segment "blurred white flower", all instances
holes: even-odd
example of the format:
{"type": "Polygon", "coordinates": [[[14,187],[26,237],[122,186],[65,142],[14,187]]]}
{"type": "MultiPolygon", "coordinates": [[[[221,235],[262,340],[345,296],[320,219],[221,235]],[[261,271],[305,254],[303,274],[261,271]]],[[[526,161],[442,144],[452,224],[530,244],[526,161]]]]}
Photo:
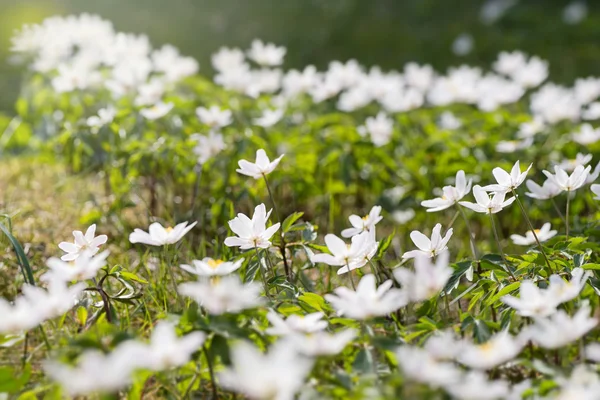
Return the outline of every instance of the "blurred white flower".
{"type": "Polygon", "coordinates": [[[517,151],[529,148],[533,143],[533,138],[528,138],[519,141],[515,140],[503,141],[499,141],[496,145],[496,151],[502,153],[513,153],[517,151]]]}
{"type": "Polygon", "coordinates": [[[232,122],[232,112],[226,109],[222,110],[217,106],[211,106],[210,108],[200,107],[196,108],[196,114],[199,120],[204,124],[212,128],[218,129],[230,125],[232,122]]]}
{"type": "Polygon", "coordinates": [[[98,254],[95,252],[89,252],[83,251],[77,258],[72,261],[66,261],[56,258],[51,258],[47,260],[47,264],[50,270],[42,276],[42,280],[50,281],[57,279],[67,282],[72,281],[81,281],[94,278],[100,269],[106,265],[106,259],[109,254],[108,250],[98,254]]]}
{"type": "Polygon", "coordinates": [[[309,334],[315,333],[326,329],[328,325],[327,321],[321,321],[325,314],[319,312],[302,315],[293,314],[284,319],[277,314],[276,312],[271,310],[267,313],[267,318],[271,323],[272,327],[266,329],[266,333],[277,336],[283,336],[296,334],[300,333],[309,334]]]}
{"type": "Polygon", "coordinates": [[[244,63],[244,54],[241,49],[235,48],[232,49],[224,47],[221,47],[218,52],[214,53],[211,57],[211,61],[212,65],[216,70],[221,72],[225,71],[234,70],[240,68],[244,63]]]}
{"type": "Polygon", "coordinates": [[[352,237],[365,231],[370,231],[376,227],[374,226],[384,218],[380,216],[381,210],[381,206],[375,206],[370,210],[369,214],[361,218],[360,216],[354,214],[349,217],[349,220],[353,228],[344,229],[341,233],[342,237],[347,238],[352,237]]]}
{"type": "Polygon", "coordinates": [[[490,338],[485,342],[481,344],[476,344],[464,341],[461,347],[461,351],[457,359],[460,363],[474,369],[487,370],[503,364],[515,358],[520,352],[527,341],[519,337],[514,338],[506,330],[498,333],[490,338]]]}
{"type": "Polygon", "coordinates": [[[522,51],[504,52],[505,51],[498,53],[498,58],[493,64],[493,69],[497,72],[504,75],[511,76],[517,72],[517,71],[525,66],[527,62],[526,56],[522,51]]]}
{"type": "Polygon", "coordinates": [[[270,109],[266,109],[262,111],[262,116],[253,120],[254,125],[260,126],[264,128],[268,128],[273,126],[281,120],[284,115],[284,109],[278,109],[272,110],[270,109]]]}
{"type": "Polygon", "coordinates": [[[459,129],[462,125],[461,120],[456,117],[451,111],[446,111],[441,114],[439,118],[438,125],[440,129],[449,130],[454,130],[459,129]]]}
{"type": "Polygon", "coordinates": [[[266,228],[266,224],[272,210],[266,213],[266,208],[263,203],[255,207],[254,213],[251,219],[244,214],[238,213],[237,217],[229,221],[229,225],[231,229],[237,236],[227,237],[224,242],[225,245],[231,247],[239,247],[243,250],[255,248],[269,248],[271,245],[270,239],[280,227],[280,222],[266,228]]]}
{"type": "Polygon", "coordinates": [[[104,235],[95,236],[96,229],[96,225],[92,224],[86,231],[85,235],[80,231],[73,231],[74,241],[73,243],[67,242],[62,242],[57,246],[62,250],[67,253],[60,258],[64,261],[71,261],[76,259],[84,252],[85,252],[91,255],[98,253],[99,247],[107,242],[108,237],[104,235]]]}
{"type": "Polygon", "coordinates": [[[586,18],[588,13],[588,9],[587,5],[584,1],[576,0],[569,3],[563,10],[562,16],[563,20],[566,24],[574,25],[579,23],[586,18]]]}
{"type": "Polygon", "coordinates": [[[193,260],[192,265],[184,264],[180,265],[181,268],[186,271],[198,276],[203,276],[207,277],[228,275],[240,268],[244,260],[243,258],[235,261],[236,262],[228,262],[218,259],[214,259],[207,257],[201,260],[193,260]]]}
{"type": "Polygon", "coordinates": [[[193,150],[194,153],[197,157],[197,162],[202,165],[225,149],[226,147],[222,134],[210,131],[207,136],[198,134],[191,135],[191,137],[196,143],[193,150]]]}
{"type": "Polygon", "coordinates": [[[329,294],[325,295],[326,300],[330,302],[337,311],[339,315],[354,319],[363,320],[379,316],[383,316],[395,311],[408,303],[405,294],[399,289],[392,288],[393,282],[389,280],[376,287],[375,275],[369,274],[362,277],[355,292],[345,287],[339,287],[334,290],[334,294],[329,294]]]}
{"type": "Polygon", "coordinates": [[[573,133],[572,136],[573,141],[582,145],[587,145],[595,143],[600,140],[600,128],[594,129],[591,125],[586,123],[581,125],[578,132],[573,133]]]}
{"type": "Polygon", "coordinates": [[[397,210],[392,213],[392,218],[396,223],[400,224],[404,224],[411,220],[415,217],[416,213],[413,209],[409,208],[405,210],[397,210]]]}
{"type": "Polygon", "coordinates": [[[315,332],[307,335],[294,334],[287,336],[283,341],[289,343],[290,347],[302,355],[309,357],[332,356],[339,353],[357,336],[357,332],[353,329],[346,329],[332,334],[322,331],[315,332]]]}
{"type": "Polygon", "coordinates": [[[586,180],[591,169],[591,166],[585,167],[579,164],[569,176],[563,169],[558,166],[554,167],[555,175],[545,170],[543,172],[549,180],[564,191],[570,192],[576,190],[585,184],[586,180]]]}
{"type": "Polygon", "coordinates": [[[241,174],[253,177],[255,179],[259,179],[268,174],[272,172],[277,166],[284,155],[283,154],[271,162],[266,153],[264,149],[259,149],[256,153],[256,162],[252,163],[248,161],[243,159],[238,162],[239,167],[236,171],[241,174]]]}
{"type": "Polygon", "coordinates": [[[585,155],[581,153],[577,153],[576,158],[574,159],[566,159],[561,162],[558,166],[567,172],[571,172],[579,165],[586,166],[591,161],[593,156],[590,154],[585,155]]]}
{"type": "Polygon", "coordinates": [[[103,126],[112,122],[116,114],[116,108],[110,106],[106,108],[99,109],[97,115],[87,118],[86,123],[89,127],[94,128],[99,128],[103,126]]]}
{"type": "Polygon", "coordinates": [[[594,184],[590,186],[591,190],[595,195],[594,200],[600,200],[600,184],[594,184]]]}
{"type": "Polygon", "coordinates": [[[283,64],[283,59],[286,53],[286,47],[279,47],[271,43],[264,44],[261,40],[253,40],[250,48],[247,53],[248,58],[262,66],[277,66],[283,64]]]}
{"type": "Polygon", "coordinates": [[[442,237],[441,233],[442,225],[438,223],[434,227],[431,235],[431,239],[420,232],[415,230],[410,233],[410,237],[413,242],[419,249],[410,251],[404,253],[402,257],[403,259],[414,258],[421,256],[428,257],[428,258],[435,257],[440,254],[447,251],[447,245],[453,233],[453,229],[451,228],[447,230],[446,234],[442,237]]]}
{"type": "Polygon", "coordinates": [[[452,50],[454,54],[460,56],[464,56],[470,53],[474,46],[474,39],[470,34],[466,33],[462,33],[456,38],[452,44],[452,50]]]}
{"type": "MultiPolygon", "coordinates": [[[[528,246],[536,243],[536,240],[532,232],[533,231],[527,231],[524,237],[513,233],[510,237],[514,244],[524,246],[528,246]]],[[[536,229],[535,233],[537,237],[540,242],[544,242],[555,236],[558,232],[555,230],[551,230],[551,223],[545,223],[541,229],[536,229]]]]}
{"type": "Polygon", "coordinates": [[[145,118],[149,120],[153,120],[158,119],[164,116],[169,113],[174,106],[174,103],[167,103],[159,102],[148,108],[144,108],[140,110],[140,114],[145,118]]]}
{"type": "Polygon", "coordinates": [[[357,128],[358,132],[361,136],[365,136],[368,134],[374,145],[379,147],[388,144],[393,133],[393,120],[387,117],[387,115],[383,112],[379,112],[376,117],[369,117],[365,120],[365,124],[357,128]]]}
{"type": "Polygon", "coordinates": [[[151,335],[150,341],[147,345],[143,345],[144,349],[142,358],[140,364],[143,368],[155,371],[160,371],[169,369],[183,365],[190,361],[192,354],[199,351],[206,337],[204,333],[196,331],[188,334],[182,337],[177,337],[174,324],[164,321],[159,321],[154,328],[151,335]]]}
{"type": "Polygon", "coordinates": [[[487,375],[480,371],[469,371],[462,376],[460,381],[454,384],[444,387],[453,397],[463,400],[494,400],[505,399],[510,391],[509,383],[504,380],[488,380],[487,375]]]}
{"type": "Polygon", "coordinates": [[[541,186],[531,180],[526,180],[526,185],[530,192],[524,193],[529,197],[537,199],[544,200],[550,199],[556,196],[562,192],[562,189],[558,186],[551,180],[547,179],[541,186]]]}
{"type": "Polygon", "coordinates": [[[402,345],[396,352],[398,363],[404,375],[411,380],[427,384],[435,388],[444,387],[455,384],[461,381],[462,371],[451,362],[442,362],[433,357],[425,350],[415,347],[407,345],[402,345]]]}
{"type": "Polygon", "coordinates": [[[222,277],[222,278],[212,283],[200,281],[196,282],[187,282],[179,285],[178,292],[193,299],[210,314],[214,315],[218,315],[226,313],[235,313],[262,305],[262,300],[260,297],[260,286],[252,282],[245,284],[241,283],[239,277],[232,275],[222,277]]]}
{"type": "Polygon", "coordinates": [[[402,290],[410,301],[414,302],[418,302],[427,300],[438,294],[445,286],[454,271],[448,264],[449,258],[449,252],[446,251],[441,253],[434,264],[428,256],[418,255],[415,257],[414,272],[409,269],[401,267],[393,270],[394,278],[402,285],[402,290]]]}

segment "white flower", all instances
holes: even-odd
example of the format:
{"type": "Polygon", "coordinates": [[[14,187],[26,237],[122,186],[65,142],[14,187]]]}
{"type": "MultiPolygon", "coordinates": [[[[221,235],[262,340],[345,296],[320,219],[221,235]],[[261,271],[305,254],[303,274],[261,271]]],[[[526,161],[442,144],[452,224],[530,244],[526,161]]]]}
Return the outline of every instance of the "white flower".
{"type": "Polygon", "coordinates": [[[548,62],[536,56],[530,58],[529,62],[513,72],[510,76],[514,81],[518,83],[524,88],[532,88],[541,84],[548,76],[548,62]]]}
{"type": "Polygon", "coordinates": [[[67,253],[60,258],[64,261],[71,261],[76,259],[84,252],[94,256],[99,250],[99,246],[105,244],[108,238],[106,235],[100,235],[95,238],[96,225],[92,224],[86,231],[85,235],[80,231],[73,231],[74,243],[64,242],[59,243],[58,247],[67,253]]]}
{"type": "MultiPolygon", "coordinates": [[[[527,231],[524,237],[516,234],[510,236],[514,244],[523,246],[527,246],[537,243],[532,231],[527,231]]],[[[536,229],[535,233],[537,237],[540,242],[544,242],[555,236],[558,232],[555,230],[551,230],[551,223],[545,223],[541,229],[536,229]]]]}
{"type": "Polygon", "coordinates": [[[198,157],[197,162],[202,165],[225,149],[226,147],[222,134],[212,131],[211,130],[207,136],[196,134],[191,135],[191,139],[197,142],[193,150],[194,154],[198,157]]]}
{"type": "Polygon", "coordinates": [[[174,103],[167,103],[159,102],[149,108],[144,108],[140,110],[140,114],[145,118],[149,120],[153,120],[158,119],[164,116],[169,113],[174,106],[174,103]]]}
{"type": "Polygon", "coordinates": [[[98,128],[103,126],[113,121],[116,114],[116,110],[112,107],[103,108],[99,110],[97,115],[90,117],[86,120],[86,124],[90,127],[94,128],[98,128]]]}
{"type": "Polygon", "coordinates": [[[240,49],[236,48],[230,49],[225,47],[221,47],[218,52],[213,54],[211,57],[211,62],[213,66],[216,70],[220,72],[234,70],[239,69],[244,63],[244,53],[240,49]]]}
{"type": "Polygon", "coordinates": [[[580,127],[578,132],[572,133],[572,139],[577,143],[583,145],[589,145],[595,143],[600,140],[600,128],[595,129],[589,124],[582,124],[580,127]]]}
{"type": "Polygon", "coordinates": [[[266,228],[266,224],[272,210],[270,210],[267,214],[265,204],[261,204],[255,207],[254,213],[251,219],[244,214],[238,213],[237,217],[229,221],[229,225],[231,229],[237,236],[227,237],[224,242],[226,246],[232,247],[237,246],[244,250],[255,248],[269,248],[271,245],[270,239],[280,227],[280,222],[266,228]]]}
{"type": "Polygon", "coordinates": [[[403,254],[402,258],[414,258],[420,256],[424,256],[429,258],[437,256],[448,249],[447,244],[453,234],[453,230],[451,227],[447,232],[443,238],[441,234],[442,225],[438,223],[435,226],[432,231],[431,239],[420,232],[415,230],[410,233],[410,237],[413,242],[419,249],[410,251],[403,254]]]}
{"type": "Polygon", "coordinates": [[[379,316],[383,316],[395,311],[407,304],[404,293],[398,289],[392,288],[393,281],[389,280],[376,287],[375,275],[369,274],[362,277],[355,292],[345,287],[339,287],[334,290],[335,295],[331,294],[325,295],[326,300],[330,302],[337,311],[339,315],[343,315],[349,318],[363,320],[379,316]]]}
{"type": "Polygon", "coordinates": [[[554,167],[555,174],[551,174],[551,173],[545,170],[543,172],[553,183],[564,191],[570,192],[576,190],[585,184],[586,180],[591,169],[591,166],[585,167],[579,164],[574,170],[571,175],[566,174],[568,173],[558,166],[554,167]]]}
{"type": "Polygon", "coordinates": [[[179,285],[178,292],[183,295],[191,298],[197,302],[210,314],[215,315],[219,315],[225,313],[236,313],[246,309],[253,308],[262,305],[262,300],[259,296],[261,290],[260,286],[252,282],[247,284],[242,284],[237,276],[232,275],[224,277],[217,281],[211,283],[207,282],[187,282],[179,285]]]}
{"type": "Polygon", "coordinates": [[[454,333],[449,330],[444,331],[437,331],[427,339],[424,348],[431,356],[437,360],[453,360],[460,354],[463,342],[457,339],[454,333]]]}
{"type": "Polygon", "coordinates": [[[50,271],[42,276],[42,279],[48,281],[56,279],[62,280],[66,282],[73,281],[81,281],[94,278],[99,270],[106,265],[106,259],[109,254],[108,250],[94,256],[95,253],[82,252],[74,261],[66,261],[56,258],[52,258],[48,259],[47,264],[50,269],[50,271]]]}
{"type": "Polygon", "coordinates": [[[589,104],[587,109],[583,110],[582,109],[581,118],[584,120],[595,120],[600,119],[600,102],[594,102],[589,104]]]}
{"type": "Polygon", "coordinates": [[[459,129],[462,125],[461,120],[455,117],[453,113],[449,111],[445,111],[445,112],[441,114],[438,123],[439,129],[450,130],[454,130],[459,129]]]}
{"type": "Polygon", "coordinates": [[[387,115],[383,112],[379,112],[376,117],[368,117],[365,122],[365,125],[358,127],[358,131],[362,136],[369,135],[371,140],[375,146],[383,146],[389,142],[393,133],[393,120],[387,117],[387,115]]]}
{"type": "Polygon", "coordinates": [[[526,185],[530,192],[524,193],[529,197],[537,199],[544,200],[550,199],[556,196],[562,192],[562,189],[555,184],[552,180],[548,179],[541,186],[531,180],[526,180],[526,185]]]}
{"type": "Polygon", "coordinates": [[[499,73],[504,75],[511,76],[526,65],[526,56],[523,52],[519,51],[512,52],[500,52],[497,59],[493,65],[493,69],[499,73]]]}
{"type": "Polygon", "coordinates": [[[421,206],[428,208],[427,212],[434,212],[446,209],[459,202],[464,196],[470,192],[472,183],[472,179],[466,180],[465,174],[463,170],[457,172],[455,180],[455,186],[448,185],[443,187],[443,196],[434,199],[422,201],[421,206]]]}
{"type": "Polygon", "coordinates": [[[474,45],[474,40],[471,35],[467,33],[463,33],[456,37],[452,44],[452,50],[455,55],[462,56],[469,54],[472,50],[474,45]]]}
{"type": "Polygon", "coordinates": [[[587,4],[583,1],[575,0],[566,5],[563,11],[562,15],[563,21],[567,24],[574,25],[579,23],[587,17],[588,13],[588,8],[587,4]]]}
{"type": "Polygon", "coordinates": [[[555,274],[550,276],[550,283],[547,290],[550,291],[553,298],[560,303],[566,302],[572,300],[577,297],[585,285],[588,279],[591,275],[591,271],[586,271],[579,267],[573,269],[571,272],[571,281],[564,281],[560,276],[555,274]]]}
{"type": "Polygon", "coordinates": [[[198,222],[194,222],[189,225],[185,222],[178,224],[173,228],[169,227],[165,229],[160,223],[157,222],[150,224],[148,233],[137,228],[130,235],[128,240],[132,243],[141,243],[156,246],[160,246],[173,244],[181,240],[198,222]]]}
{"type": "Polygon", "coordinates": [[[371,231],[366,231],[352,237],[350,245],[346,244],[343,240],[333,234],[327,234],[325,237],[325,242],[329,250],[333,254],[316,254],[311,257],[312,263],[324,263],[333,266],[343,266],[337,271],[338,275],[342,274],[364,266],[373,256],[377,249],[377,243],[374,236],[375,230],[371,231]]]}
{"type": "Polygon", "coordinates": [[[487,375],[479,371],[471,371],[464,374],[459,382],[445,387],[446,390],[453,396],[458,399],[465,400],[492,400],[505,399],[510,392],[509,383],[504,380],[488,380],[487,375]]]}
{"type": "Polygon", "coordinates": [[[585,352],[586,358],[596,363],[600,362],[600,343],[595,342],[597,343],[592,343],[587,346],[585,350],[585,352]]]}
{"type": "Polygon", "coordinates": [[[528,148],[533,144],[533,138],[527,138],[520,141],[515,140],[503,141],[499,141],[496,145],[496,151],[502,153],[511,153],[528,148]]]}
{"type": "Polygon", "coordinates": [[[284,114],[284,110],[282,109],[270,110],[272,109],[264,109],[262,115],[262,116],[253,120],[253,123],[258,126],[265,128],[271,127],[280,121],[284,114]]]}
{"type": "Polygon", "coordinates": [[[404,375],[409,379],[429,385],[435,388],[442,387],[458,383],[461,379],[462,371],[452,363],[448,362],[441,362],[433,357],[426,351],[417,347],[405,345],[398,348],[396,352],[399,365],[404,375]]]}
{"type": "Polygon", "coordinates": [[[230,274],[240,268],[244,260],[243,258],[233,262],[228,262],[218,259],[217,260],[207,257],[201,260],[193,260],[191,265],[184,264],[179,266],[184,270],[198,276],[221,276],[230,274]]]}
{"type": "Polygon", "coordinates": [[[458,203],[474,211],[481,213],[492,214],[500,212],[504,208],[515,202],[515,196],[505,201],[506,192],[501,191],[495,193],[492,198],[480,185],[475,185],[472,191],[477,203],[473,203],[465,201],[461,201],[458,203]]]}
{"type": "Polygon", "coordinates": [[[579,165],[586,166],[592,160],[593,156],[590,154],[585,155],[581,153],[577,153],[575,159],[566,159],[561,162],[558,166],[563,169],[567,172],[571,172],[579,165]]]}
{"type": "Polygon", "coordinates": [[[285,319],[281,318],[276,312],[271,310],[267,315],[267,319],[271,322],[272,327],[266,329],[266,333],[271,335],[282,336],[302,333],[309,334],[321,331],[327,328],[327,321],[321,321],[325,314],[319,312],[303,315],[292,314],[285,319]]]}
{"type": "Polygon", "coordinates": [[[375,225],[384,218],[380,216],[381,210],[381,206],[375,206],[370,210],[369,214],[361,218],[360,216],[352,214],[349,218],[349,220],[353,227],[346,229],[341,232],[342,237],[347,238],[354,236],[361,233],[365,231],[369,231],[375,228],[375,225]]]}
{"type": "Polygon", "coordinates": [[[232,347],[231,352],[232,366],[222,371],[218,374],[220,384],[224,387],[234,391],[239,392],[251,399],[261,400],[265,399],[284,400],[293,400],[302,386],[312,367],[312,361],[305,357],[299,356],[284,342],[277,343],[271,347],[268,353],[264,354],[251,344],[247,342],[240,342],[232,347]]]}
{"type": "Polygon", "coordinates": [[[277,66],[283,64],[283,59],[286,53],[286,47],[279,47],[271,43],[264,44],[261,40],[253,40],[250,49],[247,53],[248,58],[249,58],[261,66],[277,66]]]}
{"type": "Polygon", "coordinates": [[[402,225],[411,220],[415,217],[416,213],[413,209],[409,208],[405,210],[397,210],[392,213],[392,219],[397,223],[402,225]]]}
{"type": "Polygon", "coordinates": [[[287,336],[284,340],[288,342],[291,348],[295,349],[299,353],[308,357],[331,356],[338,354],[357,336],[357,332],[353,329],[344,329],[346,330],[332,334],[322,331],[315,332],[308,335],[303,335],[295,334],[287,336]]]}
{"type": "Polygon", "coordinates": [[[519,160],[517,161],[512,168],[510,174],[499,167],[494,168],[492,172],[498,183],[489,185],[481,188],[486,191],[499,192],[509,192],[514,190],[522,184],[532,166],[532,164],[523,172],[521,172],[519,160]]]}
{"type": "Polygon", "coordinates": [[[600,200],[600,184],[594,184],[590,186],[591,190],[595,195],[594,200],[600,200]]]}
{"type": "Polygon", "coordinates": [[[558,376],[554,379],[561,389],[553,398],[557,400],[570,400],[574,399],[581,400],[597,400],[600,389],[600,380],[596,370],[589,367],[583,363],[575,366],[573,369],[569,378],[558,376]]]}
{"type": "Polygon", "coordinates": [[[598,324],[598,320],[589,317],[591,309],[587,301],[582,306],[572,318],[563,310],[559,310],[554,314],[547,318],[536,318],[534,324],[527,327],[524,333],[525,337],[532,340],[538,345],[544,348],[551,349],[556,349],[567,345],[579,339],[592,329],[598,324]]]}
{"type": "Polygon", "coordinates": [[[404,70],[404,76],[407,84],[412,87],[417,89],[423,93],[427,91],[433,82],[435,74],[434,70],[430,65],[426,65],[420,66],[417,64],[412,62],[405,65],[404,70]]]}
{"type": "Polygon", "coordinates": [[[180,338],[177,336],[174,324],[164,321],[160,321],[155,326],[150,339],[150,343],[144,346],[144,352],[142,364],[145,369],[149,369],[155,371],[161,371],[184,365],[189,362],[193,353],[199,351],[206,337],[205,333],[199,332],[192,332],[180,338]]]}
{"type": "Polygon", "coordinates": [[[538,116],[535,116],[531,121],[519,124],[519,131],[517,132],[517,136],[524,139],[526,138],[530,138],[534,136],[545,128],[544,120],[538,116]]]}
{"type": "Polygon", "coordinates": [[[505,363],[516,357],[520,352],[526,341],[519,338],[514,338],[509,335],[508,331],[503,331],[493,336],[484,343],[480,344],[475,344],[468,342],[463,342],[460,353],[457,360],[462,364],[474,369],[478,369],[487,370],[505,363]]]}
{"type": "Polygon", "coordinates": [[[406,294],[408,299],[413,302],[417,302],[424,301],[438,294],[445,286],[454,270],[448,266],[449,253],[445,250],[438,258],[435,263],[432,263],[430,258],[419,254],[415,257],[414,273],[409,269],[401,267],[393,270],[394,278],[402,285],[402,289],[406,294]]]}
{"type": "Polygon", "coordinates": [[[217,106],[212,106],[209,108],[200,107],[196,108],[196,114],[199,120],[203,123],[211,128],[221,128],[230,125],[232,122],[232,112],[226,109],[222,110],[217,106]]]}
{"type": "Polygon", "coordinates": [[[243,159],[238,162],[240,168],[236,170],[239,173],[245,175],[250,176],[256,179],[259,179],[268,174],[272,172],[277,166],[284,155],[283,154],[271,162],[269,158],[268,158],[264,149],[259,149],[256,153],[256,162],[252,163],[248,161],[243,159]]]}

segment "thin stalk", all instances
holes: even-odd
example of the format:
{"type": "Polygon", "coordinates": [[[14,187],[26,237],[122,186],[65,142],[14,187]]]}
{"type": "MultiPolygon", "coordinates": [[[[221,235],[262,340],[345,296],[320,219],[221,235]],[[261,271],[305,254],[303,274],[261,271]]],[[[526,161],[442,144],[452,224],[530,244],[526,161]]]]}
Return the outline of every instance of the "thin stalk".
{"type": "Polygon", "coordinates": [[[173,289],[175,296],[177,304],[178,302],[184,309],[184,303],[182,303],[182,299],[178,294],[176,278],[174,273],[172,269],[172,265],[175,264],[175,251],[173,258],[170,263],[168,255],[170,248],[169,246],[165,246],[164,257],[163,265],[170,277],[172,283],[173,289]]]}
{"type": "Polygon", "coordinates": [[[549,260],[538,238],[534,228],[529,218],[519,197],[516,193],[514,189],[512,191],[515,198],[527,223],[540,250],[543,255],[547,265],[550,270],[552,270],[549,260]]]}
{"type": "Polygon", "coordinates": [[[570,238],[569,237],[569,219],[570,201],[570,193],[568,190],[567,194],[566,211],[565,225],[566,223],[566,239],[570,238]]]}
{"type": "Polygon", "coordinates": [[[566,223],[564,216],[560,210],[554,199],[555,198],[550,198],[551,202],[555,210],[559,216],[561,220],[565,225],[566,223]]]}
{"type": "Polygon", "coordinates": [[[476,247],[474,240],[474,236],[468,219],[464,211],[463,207],[459,204],[457,202],[457,205],[458,209],[464,220],[468,231],[471,250],[475,261],[478,261],[478,255],[476,247]]]}
{"type": "Polygon", "coordinates": [[[199,191],[201,183],[202,173],[203,169],[203,165],[199,163],[195,166],[194,170],[196,174],[196,177],[193,189],[191,208],[192,216],[196,215],[195,214],[197,200],[199,195],[199,191]]]}
{"type": "MultiPolygon", "coordinates": [[[[286,247],[283,229],[281,228],[280,232],[281,242],[280,247],[280,251],[282,255],[283,263],[286,276],[289,282],[292,282],[292,278],[293,279],[289,263],[288,262],[286,254],[286,247]]],[[[266,174],[262,174],[268,191],[269,197],[276,215],[278,222],[282,223],[282,221],[275,202],[266,174]]]]}
{"type": "MultiPolygon", "coordinates": [[[[350,279],[351,284],[354,291],[355,290],[356,292],[356,287],[353,276],[352,271],[348,271],[348,272],[350,279]]],[[[348,264],[345,265],[348,267],[348,264]]]]}
{"type": "Polygon", "coordinates": [[[460,211],[457,211],[454,215],[450,222],[450,223],[447,228],[448,229],[450,229],[453,225],[456,220],[460,214],[460,211]]]}
{"type": "Polygon", "coordinates": [[[497,245],[502,259],[504,260],[506,270],[516,282],[517,279],[510,269],[508,265],[508,263],[505,257],[499,238],[494,219],[492,213],[488,213],[491,222],[492,228],[497,245]]]}
{"type": "Polygon", "coordinates": [[[218,398],[218,394],[217,389],[212,363],[208,354],[208,352],[205,346],[203,346],[203,350],[205,357],[207,361],[207,365],[209,370],[210,380],[211,378],[212,396],[213,400],[215,400],[218,398]]]}
{"type": "Polygon", "coordinates": [[[266,278],[265,273],[266,272],[262,265],[260,254],[258,248],[259,247],[255,247],[256,256],[260,271],[260,273],[263,283],[265,294],[267,298],[271,299],[269,292],[269,289],[266,278]]]}

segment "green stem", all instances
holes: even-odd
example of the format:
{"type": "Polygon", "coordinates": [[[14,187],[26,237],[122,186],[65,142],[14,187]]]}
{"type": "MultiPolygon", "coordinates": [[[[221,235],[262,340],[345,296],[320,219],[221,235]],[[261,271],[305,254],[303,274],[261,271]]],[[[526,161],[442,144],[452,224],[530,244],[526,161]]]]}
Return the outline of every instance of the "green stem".
{"type": "Polygon", "coordinates": [[[476,247],[474,240],[474,236],[468,219],[464,211],[463,207],[459,204],[457,202],[457,205],[458,209],[464,220],[468,231],[471,250],[474,258],[474,261],[478,261],[478,255],[476,247]]]}
{"type": "Polygon", "coordinates": [[[566,239],[570,238],[569,237],[569,223],[570,197],[570,191],[567,191],[566,213],[565,223],[566,225],[566,239]]]}
{"type": "Polygon", "coordinates": [[[496,227],[496,225],[492,213],[488,213],[491,222],[492,228],[497,245],[502,259],[503,259],[505,266],[506,270],[515,281],[517,280],[516,278],[510,269],[507,261],[504,255],[504,253],[501,245],[496,227]]]}
{"type": "MultiPolygon", "coordinates": [[[[282,257],[285,273],[287,278],[290,283],[293,279],[290,266],[287,259],[286,250],[286,246],[284,234],[282,226],[280,228],[280,238],[281,236],[280,250],[282,257]]],[[[267,178],[266,174],[262,174],[266,185],[270,200],[273,206],[278,222],[283,223],[281,219],[267,178]]]]}
{"type": "Polygon", "coordinates": [[[205,357],[207,361],[207,364],[211,381],[212,391],[212,396],[213,400],[214,400],[218,399],[218,395],[216,382],[215,380],[213,367],[207,350],[205,346],[203,346],[203,350],[205,357]]]}
{"type": "Polygon", "coordinates": [[[550,198],[551,202],[552,203],[555,210],[559,216],[561,220],[565,225],[566,223],[565,219],[564,217],[558,206],[555,201],[554,198],[550,198]]]}
{"type": "Polygon", "coordinates": [[[260,255],[258,248],[259,247],[255,247],[256,256],[258,264],[258,268],[260,269],[260,273],[263,283],[265,294],[267,298],[271,299],[269,292],[269,289],[266,278],[266,270],[263,268],[260,255]]]}
{"type": "Polygon", "coordinates": [[[552,271],[552,269],[548,258],[538,238],[534,228],[529,218],[519,197],[516,193],[514,189],[513,188],[512,192],[530,229],[537,244],[541,252],[550,271],[552,271]]]}

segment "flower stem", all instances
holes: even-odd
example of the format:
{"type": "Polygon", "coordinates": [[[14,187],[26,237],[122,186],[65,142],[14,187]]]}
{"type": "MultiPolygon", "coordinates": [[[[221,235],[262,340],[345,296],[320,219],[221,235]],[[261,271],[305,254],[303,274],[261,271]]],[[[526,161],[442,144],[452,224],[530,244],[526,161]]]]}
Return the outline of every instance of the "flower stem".
{"type": "Polygon", "coordinates": [[[269,292],[269,289],[266,278],[266,272],[262,265],[260,254],[258,248],[259,247],[255,247],[257,261],[263,283],[265,294],[267,298],[271,299],[269,292]]]}
{"type": "Polygon", "coordinates": [[[492,228],[497,245],[501,256],[505,264],[505,269],[516,282],[516,278],[510,269],[507,261],[504,255],[504,254],[499,238],[494,219],[492,213],[488,213],[491,222],[492,228]]]}
{"type": "MultiPolygon", "coordinates": [[[[287,259],[285,239],[284,234],[282,226],[280,232],[281,241],[280,246],[280,250],[282,257],[285,273],[287,278],[289,282],[292,282],[293,276],[287,259]]],[[[278,222],[283,223],[277,208],[266,174],[262,174],[266,185],[270,200],[273,206],[275,213],[278,222]]]]}
{"type": "Polygon", "coordinates": [[[211,381],[212,393],[212,399],[215,400],[218,398],[217,386],[215,380],[213,368],[212,363],[210,359],[210,357],[206,348],[206,346],[203,346],[203,352],[207,361],[207,364],[211,381]]]}
{"type": "Polygon", "coordinates": [[[558,207],[558,206],[555,201],[554,198],[552,198],[550,199],[552,203],[555,210],[559,216],[561,220],[565,225],[566,223],[565,219],[562,213],[558,207]]]}
{"type": "Polygon", "coordinates": [[[538,238],[534,228],[529,218],[519,197],[516,193],[514,189],[512,190],[514,197],[515,197],[518,204],[525,219],[526,220],[536,242],[543,256],[550,271],[552,270],[549,260],[538,238]]]}
{"type": "Polygon", "coordinates": [[[569,237],[569,227],[570,199],[570,191],[567,191],[566,211],[565,223],[566,225],[566,239],[570,238],[569,237]]]}
{"type": "Polygon", "coordinates": [[[471,250],[474,258],[474,261],[478,261],[478,255],[474,239],[474,236],[468,219],[461,205],[457,203],[457,205],[458,209],[464,220],[468,231],[471,250]]]}

